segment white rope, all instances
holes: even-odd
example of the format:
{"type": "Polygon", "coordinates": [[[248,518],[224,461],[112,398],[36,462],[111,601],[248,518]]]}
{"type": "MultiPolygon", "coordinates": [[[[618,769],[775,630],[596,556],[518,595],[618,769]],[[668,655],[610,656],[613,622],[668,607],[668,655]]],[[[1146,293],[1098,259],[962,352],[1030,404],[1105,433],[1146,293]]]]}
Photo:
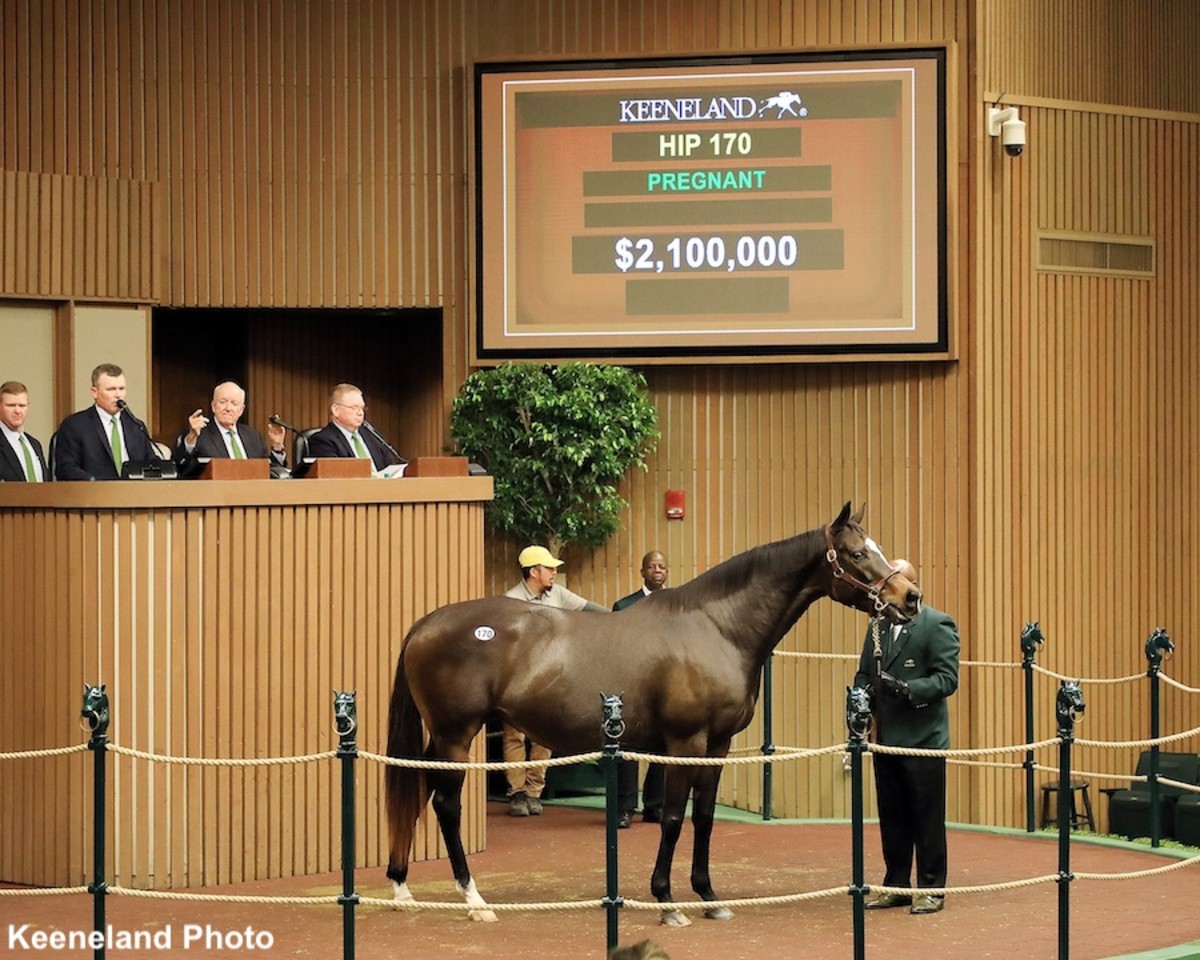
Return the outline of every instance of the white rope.
{"type": "Polygon", "coordinates": [[[1200,688],[1188,686],[1171,678],[1164,673],[1160,672],[1159,676],[1162,681],[1175,688],[1188,693],[1200,693],[1200,688]]]}
{"type": "Polygon", "coordinates": [[[81,894],[90,892],[87,886],[77,886],[75,887],[43,887],[23,889],[0,889],[0,896],[48,896],[81,894]]]}
{"type": "Polygon", "coordinates": [[[1075,677],[1059,674],[1035,664],[1032,669],[1037,672],[1055,679],[1094,685],[1119,684],[1141,679],[1147,676],[1144,672],[1116,678],[1085,678],[1075,677]]]}
{"type": "Polygon", "coordinates": [[[41,757],[60,756],[85,751],[89,746],[85,743],[66,747],[21,751],[6,753],[0,753],[0,761],[9,760],[29,759],[41,757]]]}
{"type": "Polygon", "coordinates": [[[114,753],[139,759],[167,764],[207,766],[268,766],[306,763],[335,758],[338,754],[334,750],[306,755],[276,758],[192,758],[150,753],[109,743],[107,750],[114,753]]]}

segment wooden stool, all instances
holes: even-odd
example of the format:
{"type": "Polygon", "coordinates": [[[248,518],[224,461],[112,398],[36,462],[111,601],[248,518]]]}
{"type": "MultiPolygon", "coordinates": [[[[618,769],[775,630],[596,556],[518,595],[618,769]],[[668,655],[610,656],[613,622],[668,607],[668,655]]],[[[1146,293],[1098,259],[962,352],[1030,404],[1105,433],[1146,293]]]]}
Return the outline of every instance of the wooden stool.
{"type": "MultiPolygon", "coordinates": [[[[1075,830],[1085,826],[1093,833],[1096,829],[1089,791],[1089,783],[1085,781],[1070,781],[1068,785],[1070,792],[1070,812],[1069,819],[1070,829],[1075,830]],[[1077,801],[1078,796],[1082,797],[1082,812],[1077,801]]],[[[1041,827],[1055,826],[1057,822],[1057,806],[1052,806],[1051,798],[1056,797],[1059,787],[1057,782],[1042,784],[1041,827]]]]}

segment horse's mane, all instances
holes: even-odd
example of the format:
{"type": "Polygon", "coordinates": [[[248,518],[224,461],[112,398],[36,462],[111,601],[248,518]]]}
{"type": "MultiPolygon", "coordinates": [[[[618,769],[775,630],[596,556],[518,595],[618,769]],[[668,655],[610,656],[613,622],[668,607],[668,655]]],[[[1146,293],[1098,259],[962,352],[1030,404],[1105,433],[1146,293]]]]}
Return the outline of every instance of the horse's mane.
{"type": "Polygon", "coordinates": [[[796,556],[806,551],[818,549],[817,539],[821,534],[821,530],[812,530],[784,540],[757,546],[724,561],[680,586],[663,592],[663,600],[669,602],[671,610],[682,611],[694,609],[710,600],[732,595],[753,582],[761,585],[770,572],[796,568],[796,556]]]}

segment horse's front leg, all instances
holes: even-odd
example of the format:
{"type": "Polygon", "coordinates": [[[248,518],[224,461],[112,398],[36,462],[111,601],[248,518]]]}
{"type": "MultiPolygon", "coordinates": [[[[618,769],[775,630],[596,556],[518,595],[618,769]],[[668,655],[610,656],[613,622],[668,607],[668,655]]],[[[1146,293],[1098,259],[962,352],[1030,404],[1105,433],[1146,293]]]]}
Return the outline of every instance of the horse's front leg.
{"type": "MultiPolygon", "coordinates": [[[[674,854],[681,831],[688,797],[695,768],[668,764],[665,768],[665,779],[663,809],[660,828],[660,844],[651,880],[651,894],[661,903],[672,902],[670,878],[674,854]]],[[[663,909],[661,916],[661,924],[671,926],[688,926],[691,922],[679,909],[663,909]]]]}
{"type": "Polygon", "coordinates": [[[495,922],[498,918],[478,892],[470,872],[461,836],[461,798],[466,772],[446,771],[430,771],[429,775],[433,788],[433,806],[446,846],[457,888],[463,895],[469,910],[469,919],[482,922],[495,922]]]}
{"type": "MultiPolygon", "coordinates": [[[[691,880],[693,890],[705,901],[714,901],[719,899],[713,891],[710,874],[710,844],[714,824],[716,799],[722,766],[706,766],[698,769],[695,779],[692,819],[694,834],[694,847],[691,880]]],[[[732,918],[733,913],[729,908],[721,906],[704,910],[706,918],[724,920],[732,918]]]]}

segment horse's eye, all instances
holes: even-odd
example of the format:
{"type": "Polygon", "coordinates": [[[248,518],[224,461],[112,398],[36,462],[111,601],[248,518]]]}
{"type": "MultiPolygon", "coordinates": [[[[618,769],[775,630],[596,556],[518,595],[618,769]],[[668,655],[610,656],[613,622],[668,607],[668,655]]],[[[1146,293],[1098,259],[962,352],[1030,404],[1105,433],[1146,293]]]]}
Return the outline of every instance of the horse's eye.
{"type": "Polygon", "coordinates": [[[867,556],[867,552],[860,550],[852,552],[851,556],[854,561],[859,562],[865,560],[867,556]]]}

